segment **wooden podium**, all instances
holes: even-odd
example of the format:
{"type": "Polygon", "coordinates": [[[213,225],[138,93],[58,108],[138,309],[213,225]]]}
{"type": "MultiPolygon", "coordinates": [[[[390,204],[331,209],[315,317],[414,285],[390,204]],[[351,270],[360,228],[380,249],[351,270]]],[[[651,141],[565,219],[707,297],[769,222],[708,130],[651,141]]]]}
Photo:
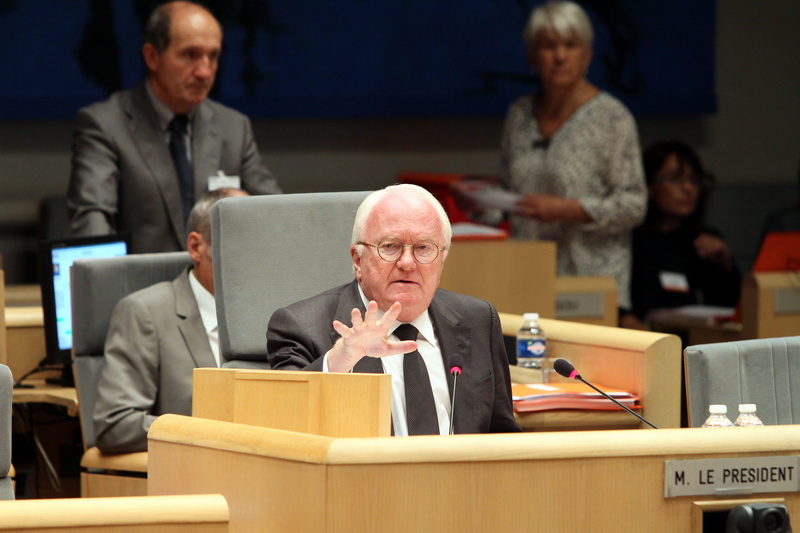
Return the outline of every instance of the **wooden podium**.
{"type": "Polygon", "coordinates": [[[667,495],[667,481],[697,484],[696,476],[667,477],[668,462],[697,460],[728,461],[791,460],[800,453],[800,425],[710,430],[701,428],[505,434],[366,438],[335,438],[166,414],[154,423],[149,434],[150,465],[148,483],[150,495],[222,493],[230,507],[230,531],[357,533],[423,531],[449,532],[524,531],[646,531],[650,533],[701,532],[704,512],[754,501],[783,502],[795,517],[800,516],[800,494],[795,489],[754,494],[723,492],[701,495],[667,495]]]}
{"type": "Polygon", "coordinates": [[[391,435],[391,376],[387,374],[349,374],[291,371],[228,369],[221,368],[195,368],[193,375],[193,416],[203,418],[337,437],[377,437],[391,435]]]}

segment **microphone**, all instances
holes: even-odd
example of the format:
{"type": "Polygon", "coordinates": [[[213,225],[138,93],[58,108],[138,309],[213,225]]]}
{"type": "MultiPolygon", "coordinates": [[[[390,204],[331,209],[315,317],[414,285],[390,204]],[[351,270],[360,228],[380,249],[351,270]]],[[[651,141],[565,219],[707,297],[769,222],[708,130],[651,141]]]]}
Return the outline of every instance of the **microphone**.
{"type": "Polygon", "coordinates": [[[450,424],[449,434],[454,435],[454,429],[453,425],[455,408],[457,377],[462,373],[463,359],[460,355],[456,355],[451,359],[450,370],[450,374],[453,375],[453,391],[451,403],[450,424]]]}
{"type": "Polygon", "coordinates": [[[599,393],[653,428],[658,429],[656,426],[635,412],[581,377],[580,375],[571,363],[563,359],[557,359],[554,363],[554,370],[560,375],[567,378],[579,380],[599,393]]]}

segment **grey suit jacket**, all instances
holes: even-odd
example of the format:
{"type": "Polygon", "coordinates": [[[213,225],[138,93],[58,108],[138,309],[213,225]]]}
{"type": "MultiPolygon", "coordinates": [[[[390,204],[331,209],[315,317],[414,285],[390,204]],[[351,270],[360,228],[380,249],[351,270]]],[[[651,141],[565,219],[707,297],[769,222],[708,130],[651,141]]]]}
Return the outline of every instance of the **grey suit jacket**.
{"type": "MultiPolygon", "coordinates": [[[[133,253],[178,251],[185,249],[186,234],[177,175],[169,152],[167,134],[160,129],[156,113],[143,82],[132,89],[115,93],[108,99],[81,109],[75,118],[72,151],[72,167],[67,199],[70,218],[70,236],[81,236],[126,232],[132,235],[131,249],[133,253]]],[[[242,188],[253,194],[272,194],[282,192],[277,182],[263,165],[254,139],[249,119],[240,113],[207,99],[196,108],[192,124],[192,151],[196,200],[208,189],[208,178],[221,170],[226,175],[240,176],[242,188]]]]}
{"type": "MultiPolygon", "coordinates": [[[[440,346],[446,371],[449,363],[457,353],[463,357],[463,372],[458,381],[453,425],[455,433],[515,432],[521,430],[513,415],[510,387],[510,374],[498,314],[489,302],[439,289],[428,309],[440,346]]],[[[350,312],[354,308],[364,309],[357,287],[357,282],[353,281],[308,299],[277,310],[270,319],[267,334],[268,359],[273,369],[290,369],[322,370],[323,355],[330,350],[339,336],[331,326],[334,319],[346,324],[351,324],[350,312]]],[[[354,372],[383,373],[380,359],[365,357],[354,366],[354,372]]],[[[451,396],[453,383],[450,377],[449,385],[451,396]]]]}
{"type": "Polygon", "coordinates": [[[94,419],[97,447],[106,452],[122,452],[143,451],[147,449],[147,431],[158,415],[169,413],[191,416],[192,396],[192,372],[195,367],[217,367],[189,281],[187,269],[173,281],[161,282],[131,294],[121,300],[113,310],[105,347],[105,362],[100,381],[94,419]]]}

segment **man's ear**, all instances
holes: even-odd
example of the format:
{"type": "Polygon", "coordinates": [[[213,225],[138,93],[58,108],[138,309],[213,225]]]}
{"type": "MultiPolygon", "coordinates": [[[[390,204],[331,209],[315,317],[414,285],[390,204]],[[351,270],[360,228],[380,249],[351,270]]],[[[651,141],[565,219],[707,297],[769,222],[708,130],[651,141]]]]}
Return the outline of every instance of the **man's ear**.
{"type": "Polygon", "coordinates": [[[194,262],[198,262],[200,258],[201,254],[200,248],[205,242],[202,236],[197,232],[190,232],[187,238],[187,249],[194,262]]]}
{"type": "Polygon", "coordinates": [[[358,245],[353,245],[350,249],[352,259],[354,267],[354,272],[357,280],[360,281],[361,279],[361,258],[358,254],[358,245]]]}
{"type": "Polygon", "coordinates": [[[142,52],[143,58],[147,67],[149,71],[155,71],[157,68],[160,55],[153,44],[149,43],[144,43],[142,48],[142,52]]]}

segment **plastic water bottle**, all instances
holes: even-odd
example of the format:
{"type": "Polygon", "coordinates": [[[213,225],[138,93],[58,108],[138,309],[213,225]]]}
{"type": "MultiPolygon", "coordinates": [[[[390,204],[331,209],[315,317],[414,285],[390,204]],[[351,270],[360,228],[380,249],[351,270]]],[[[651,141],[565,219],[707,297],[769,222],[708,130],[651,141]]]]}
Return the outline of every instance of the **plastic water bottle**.
{"type": "Polygon", "coordinates": [[[727,406],[720,404],[713,404],[709,406],[709,415],[702,427],[707,428],[733,427],[733,424],[727,416],[727,406]]]}
{"type": "Polygon", "coordinates": [[[735,422],[735,426],[740,427],[748,427],[763,426],[764,424],[756,414],[756,404],[739,404],[739,414],[735,422]]]}
{"type": "MultiPolygon", "coordinates": [[[[524,322],[517,334],[516,338],[517,354],[517,365],[525,368],[542,369],[545,358],[546,350],[546,340],[545,335],[539,326],[539,313],[524,313],[523,318],[524,322]]],[[[548,380],[543,379],[544,383],[548,380]]]]}

